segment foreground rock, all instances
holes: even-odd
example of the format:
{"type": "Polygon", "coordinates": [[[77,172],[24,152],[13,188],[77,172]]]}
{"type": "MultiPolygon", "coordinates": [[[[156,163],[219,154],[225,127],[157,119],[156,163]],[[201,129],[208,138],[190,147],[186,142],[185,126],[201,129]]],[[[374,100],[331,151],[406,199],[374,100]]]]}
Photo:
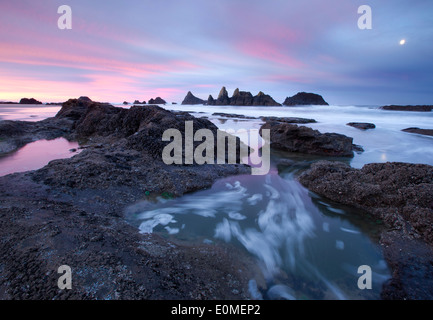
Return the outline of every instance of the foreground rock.
{"type": "Polygon", "coordinates": [[[287,97],[283,104],[283,105],[287,106],[306,105],[329,105],[323,98],[322,96],[312,93],[300,92],[295,95],[291,97],[287,97]]]}
{"type": "Polygon", "coordinates": [[[420,134],[424,135],[433,136],[433,129],[422,129],[415,127],[411,128],[404,129],[401,131],[412,133],[420,134]]]}
{"type": "Polygon", "coordinates": [[[299,126],[285,122],[271,121],[267,122],[261,127],[260,132],[264,129],[270,129],[270,144],[271,148],[292,152],[326,156],[343,157],[353,157],[353,151],[357,150],[355,145],[353,143],[353,138],[344,135],[333,133],[325,133],[323,134],[318,131],[308,127],[303,126],[299,126]]]}
{"type": "Polygon", "coordinates": [[[36,123],[34,127],[11,122],[6,135],[7,140],[11,134],[23,137],[40,127],[46,129],[51,125],[57,125],[53,134],[80,141],[83,151],[72,158],[52,161],[44,168],[34,171],[9,175],[0,178],[1,205],[0,210],[0,299],[245,299],[248,295],[248,280],[252,277],[246,267],[250,262],[232,259],[235,249],[209,245],[186,246],[169,242],[154,235],[140,235],[135,227],[125,220],[124,211],[126,207],[143,199],[149,194],[153,198],[167,193],[172,197],[211,186],[216,179],[229,175],[249,173],[250,167],[243,165],[165,165],[160,157],[166,142],[161,141],[163,129],[174,128],[185,134],[184,121],[193,121],[194,131],[206,128],[216,133],[217,128],[209,121],[195,118],[187,113],[173,113],[156,106],[134,106],[129,109],[117,108],[106,104],[73,99],[66,102],[55,117],[44,120],[45,124],[36,123]],[[74,282],[72,290],[59,291],[57,268],[65,264],[72,268],[74,282]]]}
{"type": "Polygon", "coordinates": [[[379,109],[394,111],[408,111],[425,112],[429,112],[433,110],[433,106],[427,105],[409,105],[405,106],[395,105],[389,105],[387,106],[383,106],[379,109]]]}
{"type": "Polygon", "coordinates": [[[182,103],[182,105],[194,105],[205,104],[206,101],[198,98],[194,96],[191,92],[192,91],[189,91],[184,99],[182,103]]]}
{"type": "Polygon", "coordinates": [[[393,272],[391,280],[385,285],[382,295],[383,299],[430,299],[433,295],[433,208],[432,204],[433,194],[433,167],[428,165],[401,163],[377,163],[365,165],[362,169],[354,169],[347,165],[339,162],[320,161],[312,165],[311,169],[305,172],[299,177],[299,181],[310,190],[334,201],[359,208],[376,218],[384,222],[385,228],[381,236],[381,242],[385,257],[393,272]]]}
{"type": "Polygon", "coordinates": [[[220,92],[216,100],[210,95],[207,102],[208,105],[221,105],[244,106],[281,106],[281,104],[277,103],[271,96],[267,95],[260,91],[255,97],[250,92],[242,91],[238,89],[235,90],[232,97],[230,98],[227,91],[225,87],[223,87],[220,92]]]}
{"type": "Polygon", "coordinates": [[[377,128],[376,127],[373,123],[365,123],[351,122],[346,124],[349,126],[351,126],[361,130],[365,130],[377,128]]]}

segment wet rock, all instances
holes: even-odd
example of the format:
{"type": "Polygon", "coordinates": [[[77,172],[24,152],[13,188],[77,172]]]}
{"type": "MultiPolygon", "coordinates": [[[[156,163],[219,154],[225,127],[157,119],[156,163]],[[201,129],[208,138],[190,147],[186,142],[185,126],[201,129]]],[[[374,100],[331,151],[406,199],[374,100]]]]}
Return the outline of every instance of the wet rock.
{"type": "Polygon", "coordinates": [[[148,104],[160,104],[165,105],[166,103],[166,101],[159,97],[158,97],[154,99],[150,99],[148,102],[148,104]]]}
{"type": "Polygon", "coordinates": [[[377,128],[376,127],[373,123],[363,123],[355,122],[351,122],[346,124],[349,126],[351,126],[361,130],[365,130],[377,128]]]}
{"type": "Polygon", "coordinates": [[[386,106],[382,106],[380,109],[384,110],[397,111],[406,111],[425,112],[429,112],[433,110],[433,106],[429,105],[408,105],[404,106],[398,105],[390,105],[386,106]]]}
{"type": "Polygon", "coordinates": [[[294,124],[270,121],[265,123],[261,128],[260,132],[264,129],[270,129],[270,144],[271,148],[287,151],[316,155],[340,157],[353,157],[353,153],[354,147],[353,142],[353,138],[344,135],[333,133],[321,133],[318,131],[308,127],[302,126],[298,126],[294,124]]]}
{"type": "Polygon", "coordinates": [[[433,129],[421,129],[416,127],[412,127],[412,128],[403,129],[402,131],[412,133],[420,134],[424,135],[433,136],[433,129]]]}
{"type": "Polygon", "coordinates": [[[232,98],[230,100],[230,105],[237,106],[250,106],[254,104],[254,99],[253,95],[249,92],[241,91],[238,90],[240,89],[236,89],[233,94],[232,98]]]}
{"type": "Polygon", "coordinates": [[[313,119],[302,118],[294,117],[278,117],[268,116],[264,116],[260,118],[260,119],[266,122],[279,122],[286,123],[299,124],[316,123],[317,121],[313,119]]]}
{"type": "Polygon", "coordinates": [[[225,87],[223,87],[220,92],[216,100],[210,95],[207,102],[208,105],[221,105],[244,106],[281,106],[281,104],[277,103],[271,96],[267,95],[260,91],[255,97],[249,92],[245,91],[241,91],[237,88],[234,92],[232,97],[230,98],[227,91],[225,87]]]}
{"type": "Polygon", "coordinates": [[[189,91],[184,99],[182,103],[182,105],[193,105],[204,104],[205,102],[205,100],[200,99],[196,97],[189,91]]]}
{"type": "Polygon", "coordinates": [[[287,97],[283,104],[283,105],[287,106],[306,105],[329,105],[323,98],[322,96],[312,93],[300,92],[295,95],[291,97],[287,97]]]}

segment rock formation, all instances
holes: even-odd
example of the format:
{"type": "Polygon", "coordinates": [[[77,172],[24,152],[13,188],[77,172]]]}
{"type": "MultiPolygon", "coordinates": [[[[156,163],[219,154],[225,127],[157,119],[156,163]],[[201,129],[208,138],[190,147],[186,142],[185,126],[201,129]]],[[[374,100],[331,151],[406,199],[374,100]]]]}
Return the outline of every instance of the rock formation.
{"type": "Polygon", "coordinates": [[[237,88],[234,92],[232,97],[230,98],[227,91],[225,87],[223,87],[220,92],[216,100],[210,95],[207,102],[208,105],[221,105],[244,106],[281,106],[281,104],[277,103],[271,96],[267,95],[260,91],[255,97],[249,92],[245,91],[241,91],[237,88]]]}
{"type": "Polygon", "coordinates": [[[412,128],[403,129],[402,131],[412,133],[420,134],[424,135],[433,136],[433,129],[421,129],[416,127],[412,127],[412,128]]]}
{"type": "Polygon", "coordinates": [[[377,128],[376,127],[374,124],[370,123],[365,123],[351,122],[346,124],[349,126],[351,126],[361,130],[365,130],[377,128]]]}
{"type": "Polygon", "coordinates": [[[261,127],[260,132],[264,129],[270,129],[270,144],[271,148],[287,151],[316,155],[339,157],[353,157],[353,151],[357,149],[353,144],[353,139],[344,135],[335,133],[321,133],[318,131],[311,128],[283,122],[271,121],[267,122],[261,127]]]}
{"type": "Polygon", "coordinates": [[[260,91],[254,98],[253,105],[256,106],[281,106],[281,104],[275,101],[270,95],[264,94],[264,93],[260,91]]]}
{"type": "Polygon", "coordinates": [[[295,95],[291,97],[287,97],[283,104],[283,105],[287,106],[306,105],[329,105],[323,98],[322,96],[312,93],[300,92],[295,95]]]}
{"type": "Polygon", "coordinates": [[[88,102],[92,102],[92,101],[89,97],[85,96],[81,96],[77,99],[80,101],[88,102]]]}
{"type": "Polygon", "coordinates": [[[166,101],[159,97],[158,97],[154,99],[150,99],[148,102],[148,104],[158,104],[165,105],[166,103],[166,101]]]}
{"type": "Polygon", "coordinates": [[[182,105],[192,105],[205,104],[205,100],[203,100],[194,96],[191,92],[192,91],[189,91],[184,99],[182,103],[182,105]]]}
{"type": "Polygon", "coordinates": [[[405,106],[395,105],[390,105],[386,106],[383,106],[379,109],[385,110],[396,111],[408,111],[425,112],[429,112],[433,110],[433,106],[429,105],[409,105],[405,106]]]}

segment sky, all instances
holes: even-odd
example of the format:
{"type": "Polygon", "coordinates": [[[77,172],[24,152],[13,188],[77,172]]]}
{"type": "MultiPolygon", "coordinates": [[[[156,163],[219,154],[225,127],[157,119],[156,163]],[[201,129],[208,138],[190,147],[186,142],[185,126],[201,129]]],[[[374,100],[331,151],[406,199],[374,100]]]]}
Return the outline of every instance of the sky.
{"type": "Polygon", "coordinates": [[[23,97],[33,97],[44,102],[59,102],[82,96],[89,96],[92,100],[116,103],[125,101],[146,100],[160,96],[168,102],[181,102],[188,91],[205,100],[211,93],[215,98],[223,85],[232,94],[236,88],[256,94],[261,90],[280,102],[300,91],[320,93],[328,103],[338,105],[421,104],[433,104],[433,0],[228,0],[60,0],[29,1],[23,0],[0,0],[0,100],[17,101],[23,97]],[[57,12],[60,5],[68,5],[72,10],[72,29],[59,30],[57,21],[62,15],[57,12]],[[362,29],[358,27],[360,5],[369,5],[372,10],[372,29],[362,29]]]}

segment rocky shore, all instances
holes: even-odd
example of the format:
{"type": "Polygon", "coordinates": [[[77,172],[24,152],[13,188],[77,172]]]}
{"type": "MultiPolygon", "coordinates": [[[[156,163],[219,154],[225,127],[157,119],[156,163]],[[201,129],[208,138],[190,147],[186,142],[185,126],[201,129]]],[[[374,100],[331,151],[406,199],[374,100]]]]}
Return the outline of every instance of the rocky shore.
{"type": "Polygon", "coordinates": [[[433,106],[427,105],[408,105],[404,106],[398,105],[389,105],[387,106],[383,106],[379,109],[391,111],[406,111],[425,112],[430,112],[433,110],[433,106]]]}
{"type": "MultiPolygon", "coordinates": [[[[264,129],[270,129],[270,146],[275,149],[292,152],[323,156],[340,157],[354,157],[354,151],[360,151],[363,149],[358,146],[353,144],[353,138],[341,134],[333,133],[322,133],[309,127],[299,126],[289,121],[283,121],[286,120],[277,118],[275,119],[270,119],[261,127],[260,132],[264,129]]],[[[310,121],[300,121],[300,123],[307,123],[310,121]]]]}
{"type": "Polygon", "coordinates": [[[432,299],[433,293],[433,167],[428,165],[401,163],[375,163],[366,165],[361,169],[355,169],[346,164],[339,162],[321,161],[312,165],[311,169],[301,174],[299,180],[303,185],[315,193],[334,201],[356,207],[384,223],[384,228],[381,234],[380,242],[387,262],[392,272],[392,278],[383,286],[382,299],[432,299]]]}
{"type": "Polygon", "coordinates": [[[233,259],[233,255],[243,256],[234,249],[221,246],[200,244],[191,246],[170,242],[155,235],[141,235],[126,220],[123,214],[125,207],[148,197],[152,198],[165,194],[175,197],[188,192],[210,187],[215,180],[224,176],[249,173],[251,168],[242,164],[224,165],[166,165],[161,161],[162,144],[162,129],[177,128],[184,134],[184,121],[193,121],[194,130],[206,128],[214,132],[218,129],[207,120],[195,118],[186,113],[172,113],[156,106],[136,107],[129,109],[116,108],[107,104],[74,99],[65,102],[56,116],[34,124],[18,122],[2,122],[2,142],[12,145],[23,144],[36,134],[40,137],[63,137],[80,142],[83,151],[72,158],[52,161],[42,169],[0,177],[0,299],[248,299],[248,281],[252,276],[246,266],[252,262],[245,259],[233,259]],[[73,273],[73,290],[60,290],[57,286],[57,267],[69,264],[73,273]]]}

